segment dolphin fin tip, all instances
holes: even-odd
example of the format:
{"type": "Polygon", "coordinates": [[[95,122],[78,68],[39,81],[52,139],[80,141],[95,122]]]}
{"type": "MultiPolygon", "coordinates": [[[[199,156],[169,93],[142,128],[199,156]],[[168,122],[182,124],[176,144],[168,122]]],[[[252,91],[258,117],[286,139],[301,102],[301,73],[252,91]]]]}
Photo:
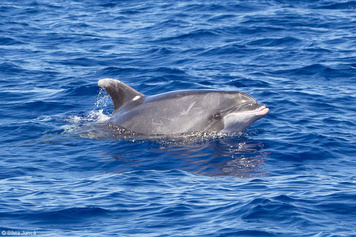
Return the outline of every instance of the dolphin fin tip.
{"type": "Polygon", "coordinates": [[[111,83],[115,81],[117,81],[117,80],[110,78],[103,78],[105,79],[100,79],[97,83],[98,86],[105,89],[106,88],[109,86],[110,86],[111,83]]]}

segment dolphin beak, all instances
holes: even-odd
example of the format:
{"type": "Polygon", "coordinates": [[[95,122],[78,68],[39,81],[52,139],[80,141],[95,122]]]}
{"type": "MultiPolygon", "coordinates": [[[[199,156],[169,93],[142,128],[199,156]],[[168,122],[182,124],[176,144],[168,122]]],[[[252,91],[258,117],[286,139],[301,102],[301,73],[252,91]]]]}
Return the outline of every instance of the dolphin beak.
{"type": "Polygon", "coordinates": [[[253,112],[257,115],[259,116],[263,116],[262,117],[267,115],[269,112],[269,108],[266,106],[268,105],[262,104],[253,112]]]}

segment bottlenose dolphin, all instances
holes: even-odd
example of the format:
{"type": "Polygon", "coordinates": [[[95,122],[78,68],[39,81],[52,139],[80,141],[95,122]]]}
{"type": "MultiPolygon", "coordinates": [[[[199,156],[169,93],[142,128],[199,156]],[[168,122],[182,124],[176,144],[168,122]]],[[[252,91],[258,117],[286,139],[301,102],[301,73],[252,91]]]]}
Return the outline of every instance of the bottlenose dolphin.
{"type": "Polygon", "coordinates": [[[98,81],[98,86],[104,88],[111,97],[114,105],[114,110],[112,116],[107,123],[112,126],[117,126],[133,133],[144,135],[170,135],[183,134],[193,132],[211,132],[224,133],[239,132],[244,130],[257,120],[267,115],[270,111],[265,104],[258,104],[256,100],[251,96],[243,92],[227,91],[205,90],[196,90],[176,91],[150,96],[146,96],[120,81],[114,79],[106,78],[98,81]]]}

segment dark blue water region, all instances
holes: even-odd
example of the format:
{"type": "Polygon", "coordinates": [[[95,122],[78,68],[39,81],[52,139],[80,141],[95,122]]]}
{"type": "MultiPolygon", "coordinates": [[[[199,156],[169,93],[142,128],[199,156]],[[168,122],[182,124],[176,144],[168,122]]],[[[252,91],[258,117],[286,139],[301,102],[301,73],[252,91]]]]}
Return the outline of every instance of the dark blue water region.
{"type": "Polygon", "coordinates": [[[0,2],[0,234],[4,235],[81,236],[356,236],[356,156],[356,42],[356,1],[350,1],[202,1],[126,1],[68,0],[59,2],[22,0],[0,2]],[[113,106],[109,96],[97,86],[97,80],[108,77],[118,79],[148,96],[175,90],[206,89],[246,92],[270,108],[270,113],[242,133],[231,136],[205,136],[174,139],[148,139],[114,135],[95,125],[111,116],[113,106]]]}

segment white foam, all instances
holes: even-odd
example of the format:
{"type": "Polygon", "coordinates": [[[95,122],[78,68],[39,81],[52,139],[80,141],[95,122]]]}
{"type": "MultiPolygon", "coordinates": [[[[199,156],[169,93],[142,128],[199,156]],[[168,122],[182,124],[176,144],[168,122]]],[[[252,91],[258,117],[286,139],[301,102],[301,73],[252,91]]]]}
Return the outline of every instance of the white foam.
{"type": "Polygon", "coordinates": [[[67,120],[68,122],[73,123],[79,123],[84,119],[82,117],[75,115],[71,116],[70,115],[68,119],[67,120]]]}
{"type": "Polygon", "coordinates": [[[98,111],[91,111],[89,115],[87,117],[88,120],[86,121],[91,121],[99,123],[102,123],[110,119],[111,118],[103,113],[103,109],[102,109],[98,111]]]}

